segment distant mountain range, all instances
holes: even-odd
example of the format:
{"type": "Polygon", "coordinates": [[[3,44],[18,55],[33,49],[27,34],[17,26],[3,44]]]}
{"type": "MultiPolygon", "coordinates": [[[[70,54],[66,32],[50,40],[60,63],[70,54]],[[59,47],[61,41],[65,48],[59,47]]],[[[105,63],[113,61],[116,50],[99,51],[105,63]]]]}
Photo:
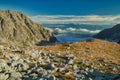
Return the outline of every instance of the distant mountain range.
{"type": "Polygon", "coordinates": [[[86,28],[92,30],[97,30],[97,29],[101,30],[112,27],[112,25],[98,25],[84,24],[75,24],[71,23],[67,24],[40,24],[46,27],[54,28],[58,27],[59,28],[64,28],[62,29],[70,27],[79,28],[86,28]]]}

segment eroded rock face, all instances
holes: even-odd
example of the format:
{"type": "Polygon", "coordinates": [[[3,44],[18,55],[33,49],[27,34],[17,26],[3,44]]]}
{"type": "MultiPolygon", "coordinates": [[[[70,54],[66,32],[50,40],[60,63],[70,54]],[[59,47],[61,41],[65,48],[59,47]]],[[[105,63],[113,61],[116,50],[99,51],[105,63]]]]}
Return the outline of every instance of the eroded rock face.
{"type": "Polygon", "coordinates": [[[56,40],[56,39],[51,32],[45,29],[41,26],[37,24],[36,24],[23,14],[18,12],[12,12],[8,10],[9,11],[0,11],[0,41],[3,42],[8,42],[16,44],[35,44],[41,42],[41,41],[46,42],[55,42],[56,40]]]}
{"type": "Polygon", "coordinates": [[[111,40],[118,41],[120,40],[120,24],[115,25],[114,27],[107,29],[104,30],[99,33],[98,34],[94,36],[94,38],[103,39],[111,40]]]}

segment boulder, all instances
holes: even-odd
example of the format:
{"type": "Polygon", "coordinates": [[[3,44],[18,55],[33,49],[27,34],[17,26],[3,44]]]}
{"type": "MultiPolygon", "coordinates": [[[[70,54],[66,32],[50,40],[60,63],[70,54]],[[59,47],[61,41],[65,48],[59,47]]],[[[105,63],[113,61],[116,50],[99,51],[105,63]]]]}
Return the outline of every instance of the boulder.
{"type": "Polygon", "coordinates": [[[50,63],[46,65],[45,68],[46,69],[50,70],[54,70],[55,68],[54,64],[52,63],[50,63]]]}
{"type": "Polygon", "coordinates": [[[7,80],[9,76],[8,74],[0,73],[0,80],[7,80]]]}
{"type": "Polygon", "coordinates": [[[56,80],[55,76],[53,75],[45,75],[44,77],[43,75],[43,80],[56,80]]]}

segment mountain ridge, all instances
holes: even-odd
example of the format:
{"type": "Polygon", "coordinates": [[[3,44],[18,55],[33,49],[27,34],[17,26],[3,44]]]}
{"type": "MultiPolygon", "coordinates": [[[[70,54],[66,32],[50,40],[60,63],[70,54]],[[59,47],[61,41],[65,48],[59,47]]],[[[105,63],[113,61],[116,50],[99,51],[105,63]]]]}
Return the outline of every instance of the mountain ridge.
{"type": "Polygon", "coordinates": [[[120,24],[118,24],[116,25],[111,28],[105,29],[100,32],[97,34],[93,36],[95,38],[107,40],[112,41],[116,41],[117,43],[120,39],[120,24]]]}
{"type": "Polygon", "coordinates": [[[3,42],[8,42],[18,44],[29,45],[38,43],[42,41],[51,42],[55,42],[56,40],[56,39],[53,35],[49,30],[47,30],[40,25],[39,25],[35,23],[30,19],[27,17],[22,13],[18,12],[14,12],[7,10],[8,11],[1,10],[0,13],[0,41],[3,42]]]}

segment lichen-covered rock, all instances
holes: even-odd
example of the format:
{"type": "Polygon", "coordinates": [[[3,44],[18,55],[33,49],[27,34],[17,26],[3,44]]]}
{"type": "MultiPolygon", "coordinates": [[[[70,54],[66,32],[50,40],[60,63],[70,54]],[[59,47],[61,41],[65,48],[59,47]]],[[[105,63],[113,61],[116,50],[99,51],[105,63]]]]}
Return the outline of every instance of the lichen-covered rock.
{"type": "Polygon", "coordinates": [[[0,73],[0,80],[5,80],[10,76],[8,74],[0,73]]]}
{"type": "Polygon", "coordinates": [[[11,77],[18,78],[22,77],[22,75],[18,72],[11,72],[11,77]]]}
{"type": "Polygon", "coordinates": [[[51,32],[47,30],[41,26],[37,24],[32,21],[27,17],[21,13],[17,12],[13,12],[8,10],[9,11],[0,11],[0,42],[8,42],[16,44],[23,45],[25,44],[26,45],[36,44],[42,42],[55,42],[56,40],[56,39],[51,32]]]}

